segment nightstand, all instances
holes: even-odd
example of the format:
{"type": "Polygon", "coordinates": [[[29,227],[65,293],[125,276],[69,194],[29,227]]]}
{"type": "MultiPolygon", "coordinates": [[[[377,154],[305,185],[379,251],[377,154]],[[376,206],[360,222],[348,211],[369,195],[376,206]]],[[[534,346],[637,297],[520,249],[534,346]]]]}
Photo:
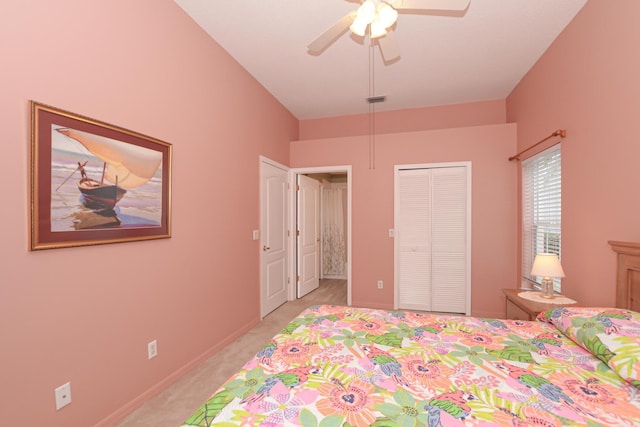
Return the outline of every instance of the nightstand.
{"type": "Polygon", "coordinates": [[[574,306],[578,303],[568,304],[555,304],[551,302],[547,303],[543,303],[526,299],[517,295],[521,292],[526,291],[525,289],[502,289],[502,291],[506,297],[506,318],[514,320],[534,320],[539,313],[552,308],[574,306]]]}

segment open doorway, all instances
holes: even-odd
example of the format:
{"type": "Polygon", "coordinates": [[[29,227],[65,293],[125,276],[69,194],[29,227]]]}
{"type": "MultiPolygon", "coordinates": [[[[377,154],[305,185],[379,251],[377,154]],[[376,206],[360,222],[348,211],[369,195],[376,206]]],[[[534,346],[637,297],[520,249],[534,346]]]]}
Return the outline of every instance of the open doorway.
{"type": "MultiPolygon", "coordinates": [[[[290,181],[296,183],[300,182],[299,175],[316,180],[320,186],[318,210],[315,214],[319,217],[318,233],[318,241],[319,245],[317,262],[319,279],[322,283],[333,285],[337,282],[346,281],[347,293],[346,305],[351,305],[351,174],[351,166],[336,166],[332,167],[321,167],[292,169],[290,181]]],[[[292,192],[293,198],[291,204],[291,229],[297,231],[291,234],[290,248],[296,248],[290,252],[291,277],[311,276],[313,272],[309,273],[301,272],[306,266],[301,261],[300,256],[308,256],[308,251],[304,254],[297,249],[301,245],[299,232],[301,224],[304,228],[305,219],[300,217],[298,198],[298,191],[292,192]]],[[[298,298],[298,286],[295,282],[289,289],[289,300],[298,298]]],[[[304,240],[309,241],[309,237],[304,240]]]]}
{"type": "Polygon", "coordinates": [[[320,251],[320,279],[330,279],[347,280],[347,253],[348,215],[347,207],[348,201],[347,173],[315,173],[306,175],[320,182],[320,228],[321,232],[320,251]]]}

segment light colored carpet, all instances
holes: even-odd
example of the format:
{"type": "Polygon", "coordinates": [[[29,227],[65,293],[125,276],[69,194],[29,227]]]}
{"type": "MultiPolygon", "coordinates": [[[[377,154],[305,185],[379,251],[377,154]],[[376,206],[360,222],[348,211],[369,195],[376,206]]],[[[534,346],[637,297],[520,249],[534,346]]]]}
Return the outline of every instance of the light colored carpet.
{"type": "Polygon", "coordinates": [[[262,346],[303,310],[312,305],[324,304],[347,305],[347,286],[345,280],[322,279],[319,288],[300,299],[286,303],[268,315],[256,326],[234,342],[215,354],[155,397],[147,401],[139,408],[115,426],[120,427],[179,427],[191,414],[215,392],[217,388],[236,372],[259,351],[262,346]]]}

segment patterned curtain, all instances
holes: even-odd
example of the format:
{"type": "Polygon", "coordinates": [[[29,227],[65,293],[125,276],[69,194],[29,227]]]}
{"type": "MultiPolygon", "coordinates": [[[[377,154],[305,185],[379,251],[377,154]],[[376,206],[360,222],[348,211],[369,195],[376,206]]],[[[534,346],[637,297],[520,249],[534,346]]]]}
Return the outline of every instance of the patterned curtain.
{"type": "Polygon", "coordinates": [[[322,203],[324,221],[323,222],[323,274],[329,276],[342,276],[346,275],[345,265],[346,261],[346,248],[344,224],[343,191],[339,188],[335,188],[325,187],[322,192],[323,196],[323,205],[322,203]]]}

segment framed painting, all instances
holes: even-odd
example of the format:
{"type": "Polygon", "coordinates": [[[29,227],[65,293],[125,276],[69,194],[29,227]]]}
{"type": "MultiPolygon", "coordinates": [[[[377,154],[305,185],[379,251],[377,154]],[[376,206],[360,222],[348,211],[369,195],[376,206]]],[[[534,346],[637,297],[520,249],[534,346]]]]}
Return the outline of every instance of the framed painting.
{"type": "Polygon", "coordinates": [[[36,102],[30,100],[30,249],[35,250],[145,240],[171,237],[171,170],[172,144],[116,126],[36,102]]]}

